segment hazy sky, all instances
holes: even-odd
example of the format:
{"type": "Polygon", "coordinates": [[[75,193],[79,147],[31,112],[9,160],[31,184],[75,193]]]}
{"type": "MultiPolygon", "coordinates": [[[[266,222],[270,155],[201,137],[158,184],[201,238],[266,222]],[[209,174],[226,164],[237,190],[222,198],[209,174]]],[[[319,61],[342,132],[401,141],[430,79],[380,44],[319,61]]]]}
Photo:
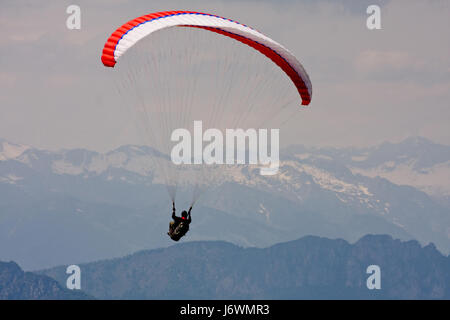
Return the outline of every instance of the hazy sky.
{"type": "Polygon", "coordinates": [[[0,138],[50,149],[80,147],[102,151],[108,150],[123,144],[140,142],[130,115],[104,95],[107,75],[100,60],[103,44],[114,29],[132,18],[155,11],[174,10],[196,10],[225,16],[252,26],[286,46],[299,58],[311,76],[314,92],[311,107],[297,114],[286,131],[291,143],[334,146],[364,146],[386,141],[398,141],[409,136],[421,135],[443,144],[450,144],[450,1],[410,0],[382,1],[382,30],[369,31],[366,26],[366,7],[379,1],[278,1],[219,1],[215,0],[143,1],[120,0],[82,1],[31,1],[1,0],[0,6],[0,138]],[[82,30],[67,30],[66,25],[66,7],[74,3],[81,7],[82,30]]]}

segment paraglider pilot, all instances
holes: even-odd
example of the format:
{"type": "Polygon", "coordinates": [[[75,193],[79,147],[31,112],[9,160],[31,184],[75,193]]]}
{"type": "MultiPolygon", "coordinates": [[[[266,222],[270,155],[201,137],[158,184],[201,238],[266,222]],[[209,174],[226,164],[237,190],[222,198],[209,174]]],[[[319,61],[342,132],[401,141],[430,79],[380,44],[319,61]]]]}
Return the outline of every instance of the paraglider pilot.
{"type": "Polygon", "coordinates": [[[174,220],[170,222],[168,235],[170,236],[172,240],[177,241],[179,241],[189,230],[189,225],[191,222],[191,215],[192,205],[189,209],[188,212],[182,210],[181,217],[177,217],[176,214],[175,204],[176,203],[172,202],[173,206],[172,213],[172,218],[174,220]]]}

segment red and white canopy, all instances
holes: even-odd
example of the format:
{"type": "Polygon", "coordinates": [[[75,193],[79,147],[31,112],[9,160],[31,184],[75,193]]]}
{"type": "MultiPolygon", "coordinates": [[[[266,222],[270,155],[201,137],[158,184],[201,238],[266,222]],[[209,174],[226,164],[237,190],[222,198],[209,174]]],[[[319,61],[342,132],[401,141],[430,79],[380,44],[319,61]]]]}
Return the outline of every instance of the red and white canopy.
{"type": "Polygon", "coordinates": [[[143,38],[154,32],[171,27],[192,27],[205,29],[232,38],[245,44],[260,52],[270,59],[286,73],[295,85],[302,99],[302,105],[309,105],[312,95],[312,86],[308,75],[303,67],[293,54],[280,44],[252,28],[233,20],[214,15],[204,13],[188,11],[168,11],[148,14],[132,20],[123,25],[114,32],[105,43],[101,59],[104,65],[108,67],[114,67],[120,57],[132,46],[143,38]]]}

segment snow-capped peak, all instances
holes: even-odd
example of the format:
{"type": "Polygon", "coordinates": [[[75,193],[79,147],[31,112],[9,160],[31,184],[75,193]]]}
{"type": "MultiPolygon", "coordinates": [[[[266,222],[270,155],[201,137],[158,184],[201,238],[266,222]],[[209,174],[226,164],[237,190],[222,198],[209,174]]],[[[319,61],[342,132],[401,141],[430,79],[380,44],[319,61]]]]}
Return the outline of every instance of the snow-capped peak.
{"type": "Polygon", "coordinates": [[[18,157],[24,152],[30,148],[29,146],[17,144],[14,144],[4,140],[0,140],[0,161],[6,161],[4,160],[14,159],[18,157]]]}

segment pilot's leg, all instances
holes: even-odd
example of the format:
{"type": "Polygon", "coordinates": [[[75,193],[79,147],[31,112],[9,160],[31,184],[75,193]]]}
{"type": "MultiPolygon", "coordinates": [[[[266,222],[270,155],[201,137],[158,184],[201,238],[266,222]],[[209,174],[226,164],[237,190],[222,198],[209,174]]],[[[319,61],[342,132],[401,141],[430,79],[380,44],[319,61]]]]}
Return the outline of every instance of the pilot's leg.
{"type": "Polygon", "coordinates": [[[173,229],[174,221],[171,221],[169,225],[169,232],[167,233],[169,236],[173,233],[173,229]]]}

